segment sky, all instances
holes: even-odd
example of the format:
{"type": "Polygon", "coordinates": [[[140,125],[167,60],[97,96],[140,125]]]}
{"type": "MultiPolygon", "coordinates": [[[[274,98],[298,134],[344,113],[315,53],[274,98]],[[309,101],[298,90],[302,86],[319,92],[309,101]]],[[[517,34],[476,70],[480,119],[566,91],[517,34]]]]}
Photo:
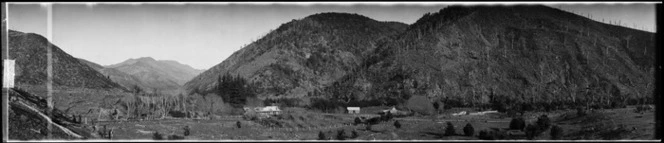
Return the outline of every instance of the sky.
{"type": "MultiPolygon", "coordinates": [[[[107,4],[89,4],[81,3],[67,4],[57,3],[52,5],[51,37],[47,37],[48,31],[47,6],[36,3],[28,4],[10,3],[7,8],[8,12],[7,24],[9,29],[30,33],[36,33],[44,36],[61,49],[75,57],[85,59],[103,65],[116,64],[131,58],[150,57],[159,60],[174,60],[191,66],[197,69],[207,69],[221,62],[236,51],[265,35],[268,31],[294,19],[300,19],[313,14],[324,12],[338,12],[355,13],[366,16],[379,21],[395,21],[411,24],[427,12],[434,13],[450,4],[448,3],[424,3],[420,4],[408,3],[366,3],[357,4],[349,3],[296,3],[267,4],[233,3],[144,4],[129,4],[125,3],[107,4]]],[[[634,23],[627,23],[626,26],[638,25],[639,29],[654,32],[656,23],[654,4],[638,4],[624,5],[595,4],[591,5],[577,4],[572,4],[551,6],[584,15],[591,14],[593,18],[599,21],[603,18],[607,21],[634,21],[634,23]]]]}

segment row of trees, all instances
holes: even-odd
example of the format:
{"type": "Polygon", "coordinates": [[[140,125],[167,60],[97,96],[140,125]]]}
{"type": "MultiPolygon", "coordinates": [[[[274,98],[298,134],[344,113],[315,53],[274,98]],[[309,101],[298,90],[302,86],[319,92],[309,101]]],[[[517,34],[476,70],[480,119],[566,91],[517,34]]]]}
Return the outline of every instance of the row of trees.
{"type": "Polygon", "coordinates": [[[256,89],[257,89],[256,85],[251,83],[245,79],[239,76],[233,76],[227,73],[219,77],[218,79],[216,91],[217,95],[221,97],[224,101],[234,107],[240,107],[246,104],[247,98],[251,98],[256,97],[256,89]]]}

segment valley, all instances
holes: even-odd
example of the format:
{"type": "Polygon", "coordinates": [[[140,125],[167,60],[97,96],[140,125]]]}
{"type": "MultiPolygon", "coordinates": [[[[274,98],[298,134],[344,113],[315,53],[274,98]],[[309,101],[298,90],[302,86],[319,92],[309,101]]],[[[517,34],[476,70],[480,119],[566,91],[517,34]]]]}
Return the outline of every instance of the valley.
{"type": "MultiPolygon", "coordinates": [[[[655,89],[655,52],[655,33],[601,22],[575,13],[543,5],[490,6],[486,5],[466,6],[452,5],[421,15],[411,24],[395,21],[380,21],[356,13],[334,12],[320,12],[282,23],[234,52],[227,58],[204,70],[173,59],[158,59],[148,56],[133,57],[118,63],[104,65],[67,53],[68,47],[59,47],[62,42],[34,33],[10,29],[2,34],[8,38],[8,44],[2,46],[3,58],[16,60],[15,87],[3,88],[3,94],[9,96],[9,140],[129,140],[181,140],[186,141],[209,140],[302,140],[349,140],[360,141],[383,140],[401,141],[410,140],[644,140],[657,139],[655,107],[659,99],[655,89]]],[[[188,35],[194,39],[210,35],[188,35]]],[[[158,43],[159,48],[168,48],[168,44],[158,43]]]]}

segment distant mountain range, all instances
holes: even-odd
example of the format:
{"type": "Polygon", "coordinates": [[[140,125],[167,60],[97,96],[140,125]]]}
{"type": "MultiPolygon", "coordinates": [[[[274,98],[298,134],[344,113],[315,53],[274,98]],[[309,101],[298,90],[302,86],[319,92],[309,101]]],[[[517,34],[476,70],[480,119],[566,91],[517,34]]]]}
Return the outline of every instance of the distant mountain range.
{"type": "Polygon", "coordinates": [[[95,63],[82,59],[77,59],[63,51],[57,46],[52,44],[43,36],[31,33],[25,33],[13,30],[9,30],[9,58],[16,60],[16,83],[19,85],[45,85],[47,78],[47,50],[46,46],[52,45],[53,65],[53,85],[61,87],[79,87],[95,89],[105,89],[110,90],[117,89],[128,91],[136,85],[142,88],[146,91],[151,91],[155,89],[164,91],[168,90],[172,91],[180,89],[185,82],[202,72],[187,65],[168,60],[155,60],[149,57],[134,59],[130,59],[121,63],[110,65],[105,67],[95,63]]]}
{"type": "Polygon", "coordinates": [[[158,61],[150,57],[141,57],[143,58],[129,59],[120,63],[106,66],[102,66],[98,64],[82,59],[79,60],[103,74],[107,76],[114,81],[127,88],[128,89],[132,89],[135,85],[149,92],[156,89],[161,91],[178,90],[186,82],[202,72],[202,70],[195,69],[188,65],[182,64],[178,62],[169,60],[160,60],[158,61]]]}
{"type": "Polygon", "coordinates": [[[425,96],[433,102],[440,101],[457,106],[479,105],[502,99],[505,103],[527,102],[551,105],[563,103],[611,104],[652,95],[654,87],[654,33],[601,23],[575,14],[545,6],[451,6],[434,13],[427,13],[411,25],[394,22],[380,22],[357,14],[335,13],[320,13],[283,24],[263,37],[236,52],[227,59],[204,72],[185,84],[185,88],[191,93],[207,94],[214,91],[218,77],[223,74],[238,75],[260,85],[259,97],[315,97],[346,102],[355,101],[403,101],[413,96],[425,96]]]}

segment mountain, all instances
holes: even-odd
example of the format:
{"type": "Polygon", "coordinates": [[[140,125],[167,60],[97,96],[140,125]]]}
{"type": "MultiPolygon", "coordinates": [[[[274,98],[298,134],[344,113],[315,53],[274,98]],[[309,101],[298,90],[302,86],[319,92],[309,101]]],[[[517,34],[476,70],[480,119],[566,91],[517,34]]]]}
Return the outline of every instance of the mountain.
{"type": "Polygon", "coordinates": [[[321,97],[342,101],[379,101],[383,103],[393,103],[406,100],[413,96],[427,96],[432,101],[442,101],[452,106],[491,105],[488,103],[499,103],[516,108],[523,103],[536,103],[534,105],[547,105],[572,106],[585,105],[594,107],[619,105],[627,103],[633,104],[641,98],[651,98],[654,87],[654,33],[601,23],[575,14],[544,6],[451,6],[434,13],[427,13],[394,39],[377,48],[373,54],[368,56],[362,67],[352,74],[348,74],[325,89],[321,97]]]}
{"type": "Polygon", "coordinates": [[[389,41],[390,35],[396,35],[406,28],[406,24],[395,22],[380,22],[358,14],[336,13],[319,13],[283,24],[260,39],[233,53],[230,57],[199,75],[185,84],[185,89],[191,93],[205,94],[213,92],[220,76],[226,74],[239,76],[257,85],[259,98],[271,97],[301,97],[326,86],[347,74],[351,73],[364,59],[365,55],[369,54],[384,41],[389,41]]]}
{"type": "MultiPolygon", "coordinates": [[[[130,59],[120,63],[106,66],[97,70],[105,75],[109,76],[113,81],[117,82],[126,87],[131,89],[135,86],[139,86],[145,90],[151,91],[152,89],[156,89],[164,91],[171,90],[178,90],[186,82],[202,72],[202,70],[195,69],[188,65],[182,64],[175,61],[167,60],[160,60],[158,61],[150,57],[142,57],[144,58],[130,59]]],[[[85,62],[94,67],[99,67],[100,65],[90,62],[85,62]]]]}
{"type": "Polygon", "coordinates": [[[113,81],[119,84],[127,89],[131,89],[135,86],[142,87],[140,88],[146,89],[153,88],[150,86],[148,86],[139,79],[133,76],[113,68],[107,68],[93,62],[82,59],[78,58],[82,63],[86,64],[101,73],[106,76],[113,81]]]}
{"type": "MultiPolygon", "coordinates": [[[[53,85],[63,87],[79,87],[95,89],[125,89],[119,85],[100,73],[63,51],[57,46],[52,44],[43,36],[32,33],[25,33],[13,30],[9,30],[8,34],[9,47],[8,58],[16,60],[15,72],[16,76],[15,81],[17,85],[42,85],[46,83],[47,79],[47,46],[52,45],[52,63],[53,85]]],[[[5,50],[3,46],[3,52],[5,50]]]]}

